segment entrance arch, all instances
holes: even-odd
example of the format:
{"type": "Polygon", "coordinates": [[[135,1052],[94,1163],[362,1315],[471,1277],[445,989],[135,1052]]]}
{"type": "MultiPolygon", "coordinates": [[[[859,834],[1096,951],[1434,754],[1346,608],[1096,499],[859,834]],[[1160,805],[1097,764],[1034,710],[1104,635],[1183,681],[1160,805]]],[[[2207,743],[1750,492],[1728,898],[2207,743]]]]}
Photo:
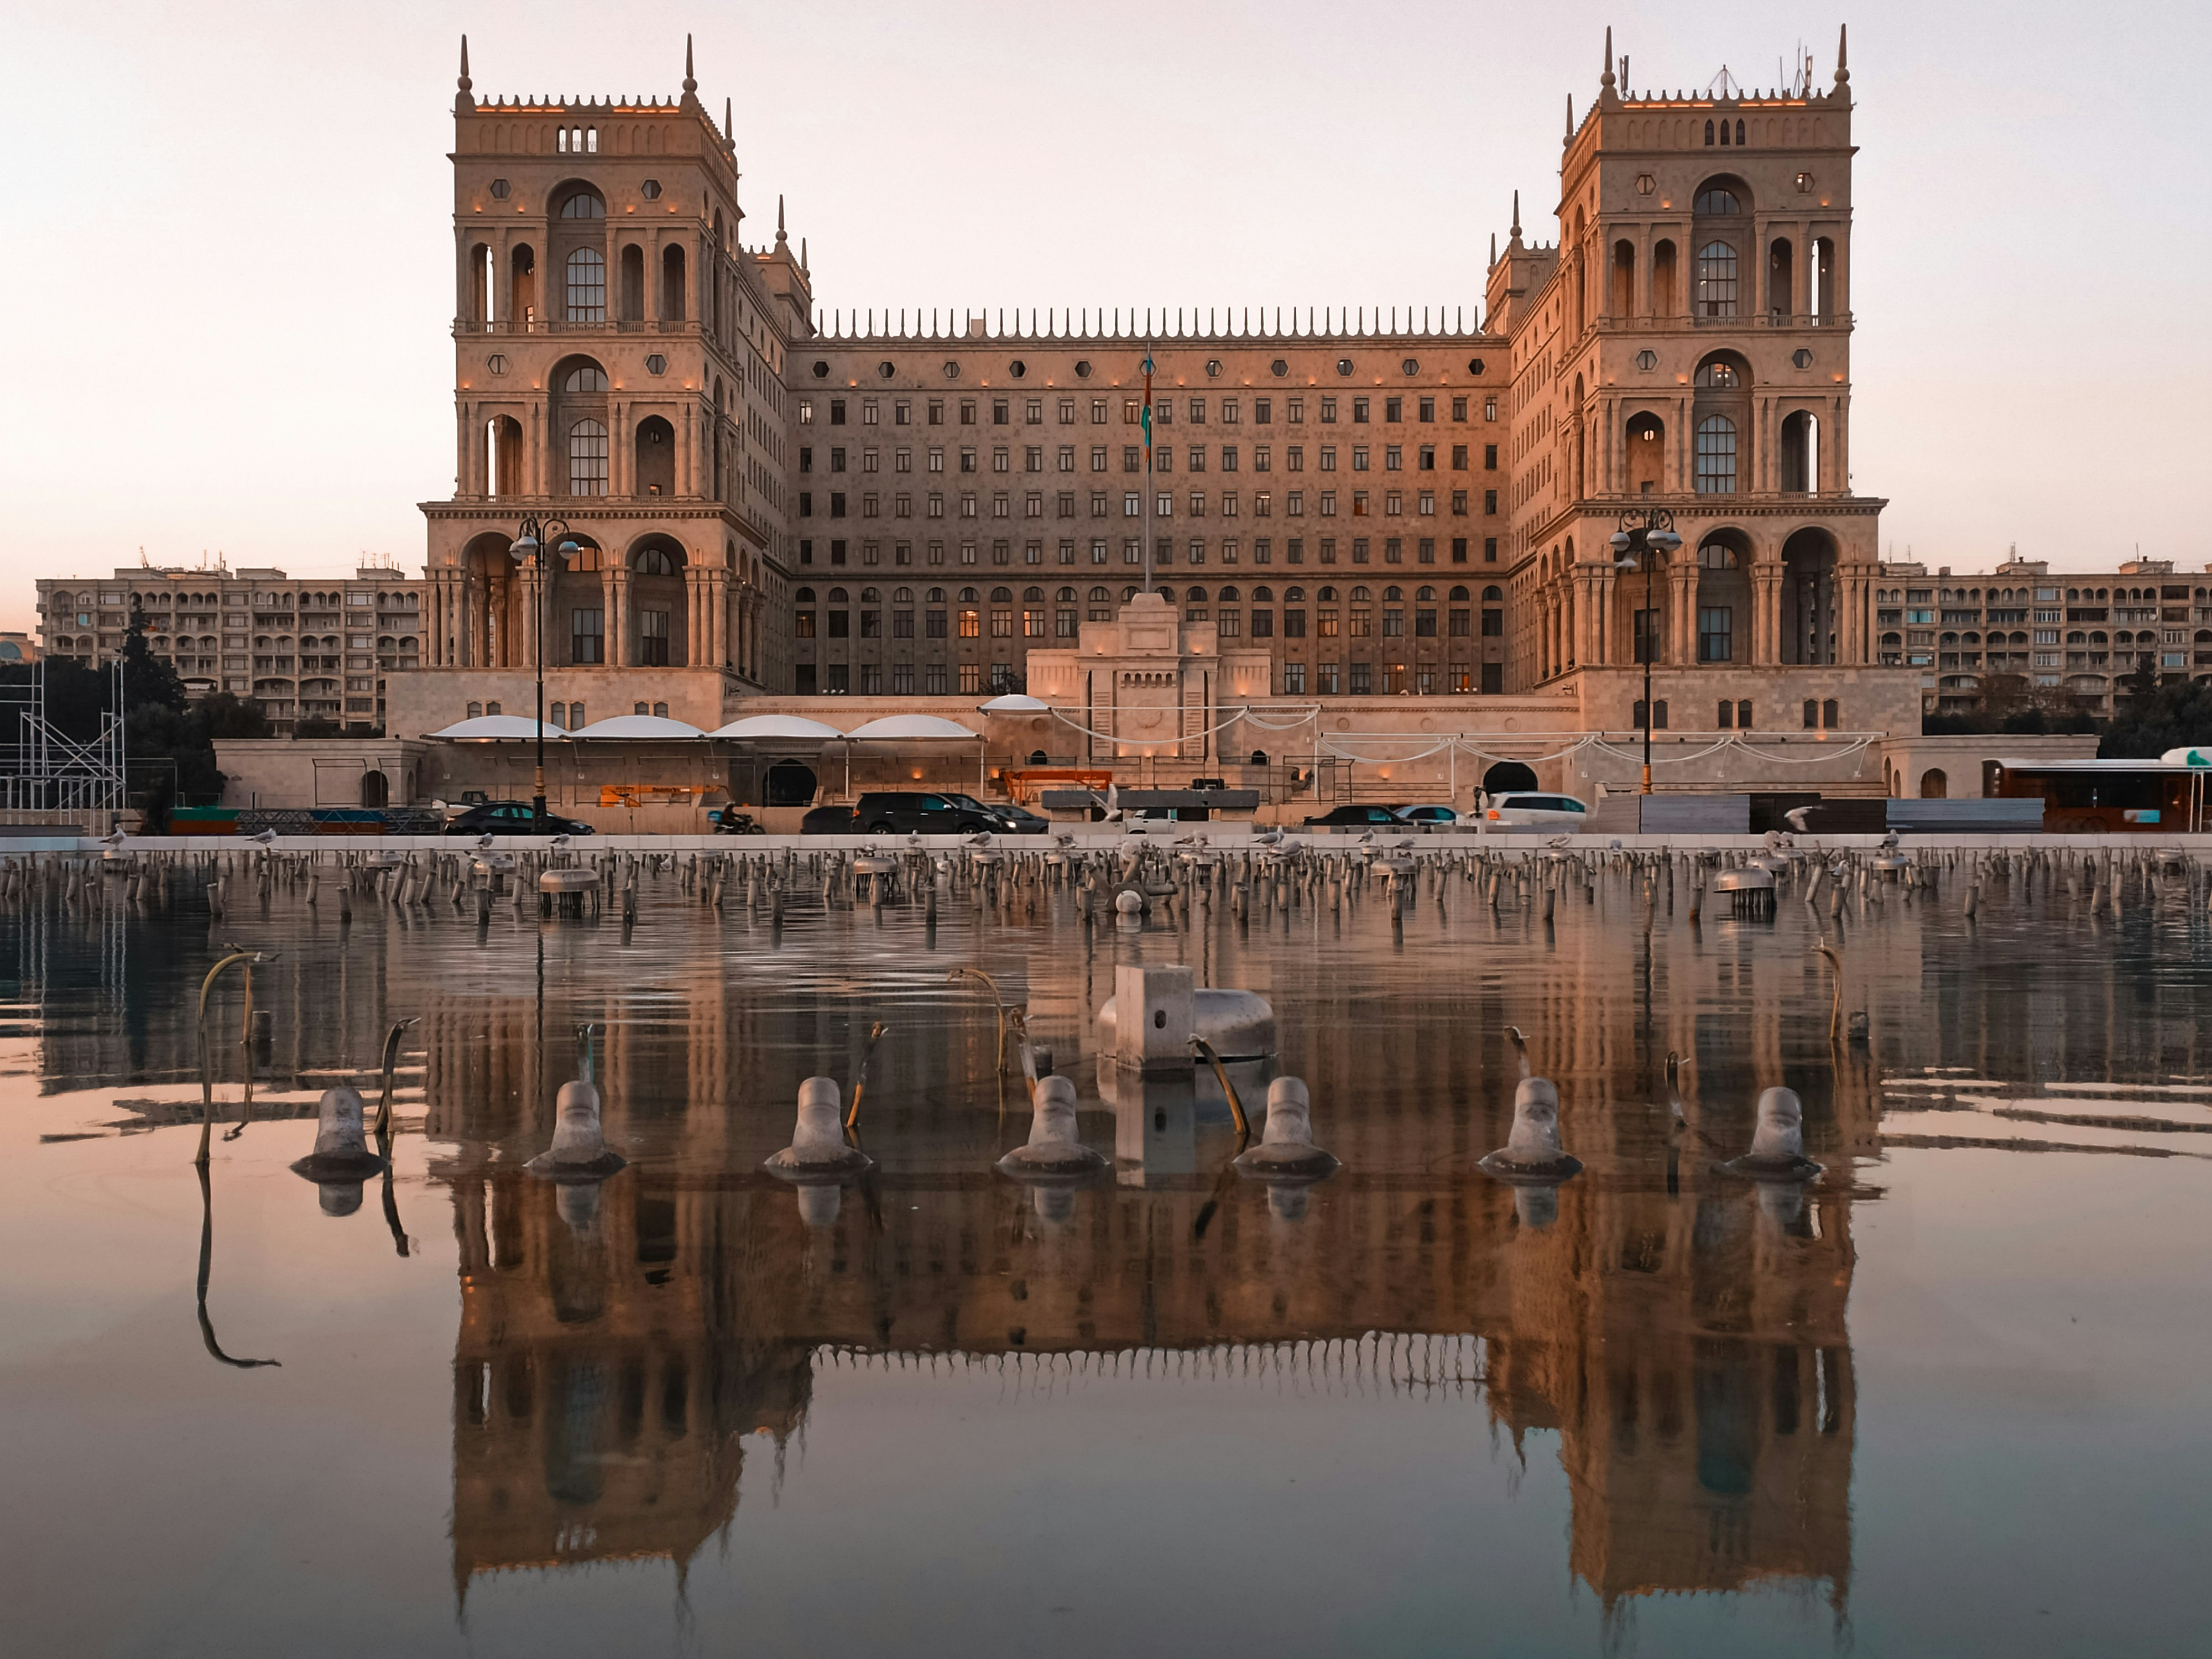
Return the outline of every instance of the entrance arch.
{"type": "Polygon", "coordinates": [[[811,803],[816,793],[818,780],[811,769],[795,760],[783,760],[769,768],[763,784],[765,805],[770,806],[805,806],[811,803]]]}
{"type": "Polygon", "coordinates": [[[368,770],[362,776],[361,790],[361,805],[367,809],[382,809],[389,805],[389,781],[386,775],[380,770],[368,770]]]}
{"type": "Polygon", "coordinates": [[[1485,772],[1482,781],[1483,790],[1488,793],[1522,793],[1536,791],[1540,787],[1536,774],[1525,763],[1516,761],[1501,761],[1493,764],[1485,772]]]}

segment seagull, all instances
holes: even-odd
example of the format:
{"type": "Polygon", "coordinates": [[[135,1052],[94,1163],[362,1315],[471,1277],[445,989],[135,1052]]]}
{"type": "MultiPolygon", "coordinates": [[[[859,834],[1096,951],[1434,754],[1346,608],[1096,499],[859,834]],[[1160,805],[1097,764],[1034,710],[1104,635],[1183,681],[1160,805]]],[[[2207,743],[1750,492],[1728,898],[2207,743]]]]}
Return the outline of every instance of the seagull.
{"type": "Polygon", "coordinates": [[[1679,1088],[1680,1054],[1671,1049],[1665,1058],[1665,1073],[1670,1115],[1670,1133],[1680,1133],[1686,1126],[1686,1115],[1679,1088]]]}
{"type": "Polygon", "coordinates": [[[1884,852],[1895,852],[1899,843],[1899,833],[1893,829],[1884,835],[1880,844],[1884,852]]]}
{"type": "Polygon", "coordinates": [[[1563,833],[1547,839],[1546,846],[1554,849],[1564,849],[1571,845],[1573,838],[1571,834],[1563,833]]]}
{"type": "Polygon", "coordinates": [[[1370,846],[1373,844],[1376,838],[1374,831],[1370,830],[1363,833],[1356,844],[1361,846],[1370,846]]]}
{"type": "Polygon", "coordinates": [[[1071,833],[1063,831],[1055,833],[1054,838],[1057,845],[1065,848],[1075,845],[1076,836],[1071,833]]]}
{"type": "Polygon", "coordinates": [[[495,837],[491,833],[486,832],[479,836],[475,845],[481,850],[489,850],[495,845],[495,837]]]}
{"type": "Polygon", "coordinates": [[[1254,836],[1255,844],[1272,848],[1280,846],[1285,838],[1284,830],[1279,828],[1270,830],[1254,836]]]}
{"type": "Polygon", "coordinates": [[[1521,1077],[1525,1079],[1532,1075],[1528,1053],[1524,1036],[1516,1026],[1509,1024],[1504,1028],[1517,1057],[1521,1077]]]}
{"type": "Polygon", "coordinates": [[[118,847],[123,844],[127,838],[124,833],[118,830],[105,836],[100,838],[103,845],[112,848],[118,847]]]}
{"type": "Polygon", "coordinates": [[[907,839],[907,844],[909,848],[919,848],[923,845],[924,840],[922,834],[918,830],[910,832],[907,839]]]}
{"type": "Polygon", "coordinates": [[[273,843],[277,837],[274,830],[265,828],[249,837],[252,841],[265,848],[273,843]]]}
{"type": "Polygon", "coordinates": [[[1407,836],[1395,839],[1389,844],[1395,850],[1403,851],[1412,848],[1414,844],[1413,838],[1407,836]]]}
{"type": "Polygon", "coordinates": [[[1799,833],[1806,833],[1808,829],[1809,806],[1801,806],[1788,810],[1783,815],[1794,830],[1799,833]]]}
{"type": "Polygon", "coordinates": [[[552,839],[550,844],[555,848],[564,848],[569,844],[571,838],[569,835],[564,832],[555,836],[552,839]]]}
{"type": "Polygon", "coordinates": [[[994,844],[994,838],[991,833],[987,831],[975,834],[968,837],[965,844],[976,848],[988,848],[994,844]]]}

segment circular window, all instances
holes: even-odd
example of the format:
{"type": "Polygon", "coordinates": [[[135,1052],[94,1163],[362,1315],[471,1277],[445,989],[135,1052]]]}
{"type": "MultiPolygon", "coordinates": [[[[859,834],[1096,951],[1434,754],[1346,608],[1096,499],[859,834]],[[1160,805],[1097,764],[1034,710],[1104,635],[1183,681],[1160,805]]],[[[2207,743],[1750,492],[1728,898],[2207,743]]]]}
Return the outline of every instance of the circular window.
{"type": "Polygon", "coordinates": [[[648,373],[657,376],[665,373],[667,366],[667,358],[663,355],[656,353],[649,356],[646,360],[646,364],[648,373]]]}
{"type": "Polygon", "coordinates": [[[1270,366],[1272,374],[1278,378],[1287,375],[1288,367],[1286,360],[1279,358],[1273,361],[1270,366]]]}
{"type": "Polygon", "coordinates": [[[829,366],[826,361],[817,360],[812,364],[812,374],[817,379],[827,378],[829,372],[829,366]]]}
{"type": "Polygon", "coordinates": [[[1401,372],[1408,377],[1418,374],[1419,368],[1418,359],[1408,357],[1401,361],[1401,372]]]}
{"type": "Polygon", "coordinates": [[[1648,196],[1655,192],[1656,185],[1656,177],[1647,173],[1638,174],[1635,182],[1635,188],[1639,194],[1648,196]]]}
{"type": "Polygon", "coordinates": [[[1469,359],[1468,368],[1469,373],[1477,375],[1481,374],[1484,371],[1484,362],[1480,358],[1469,359]]]}
{"type": "Polygon", "coordinates": [[[884,360],[878,365],[878,371],[880,377],[885,380],[893,378],[895,372],[895,364],[890,360],[884,360]]]}
{"type": "Polygon", "coordinates": [[[1092,371],[1092,366],[1089,360],[1079,360],[1074,366],[1074,371],[1079,378],[1089,378],[1092,371]]]}
{"type": "Polygon", "coordinates": [[[1658,358],[1657,354],[1653,349],[1646,349],[1638,352],[1635,361],[1639,370],[1649,372],[1656,368],[1658,358]]]}
{"type": "Polygon", "coordinates": [[[1348,357],[1337,360],[1336,369],[1340,376],[1348,376],[1352,373],[1353,366],[1352,360],[1348,357]]]}
{"type": "Polygon", "coordinates": [[[502,375],[507,373],[508,367],[508,359],[502,354],[494,354],[488,358],[487,366],[489,372],[494,375],[502,375]]]}
{"type": "Polygon", "coordinates": [[[1796,368],[1802,370],[1810,368],[1814,361],[1814,356],[1808,349],[1801,348],[1793,353],[1792,362],[1796,368]]]}
{"type": "Polygon", "coordinates": [[[948,380],[957,380],[960,373],[959,365],[956,360],[946,360],[943,365],[943,374],[948,380]]]}
{"type": "Polygon", "coordinates": [[[652,201],[659,199],[663,193],[663,187],[659,180],[653,179],[646,179],[641,184],[641,191],[645,199],[652,201]]]}
{"type": "Polygon", "coordinates": [[[1026,373],[1025,362],[1021,360],[1014,360],[1009,363],[1009,372],[1013,378],[1018,379],[1024,377],[1026,373]]]}
{"type": "Polygon", "coordinates": [[[1205,365],[1205,371],[1209,377],[1218,377],[1222,371],[1222,362],[1218,359],[1208,359],[1205,365]]]}
{"type": "Polygon", "coordinates": [[[503,200],[507,199],[511,191],[511,186],[509,181],[502,177],[490,181],[489,191],[494,199],[503,200]]]}

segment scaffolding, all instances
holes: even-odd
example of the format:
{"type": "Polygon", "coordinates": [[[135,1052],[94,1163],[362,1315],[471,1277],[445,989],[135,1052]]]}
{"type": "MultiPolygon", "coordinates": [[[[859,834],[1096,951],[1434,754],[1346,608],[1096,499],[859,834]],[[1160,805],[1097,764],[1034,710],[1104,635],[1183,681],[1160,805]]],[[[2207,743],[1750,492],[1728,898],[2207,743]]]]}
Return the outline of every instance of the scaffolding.
{"type": "Polygon", "coordinates": [[[101,674],[103,693],[94,733],[88,738],[75,737],[57,725],[49,706],[48,665],[43,658],[33,663],[27,678],[0,683],[0,820],[13,823],[77,823],[100,832],[109,829],[125,806],[125,756],[123,664],[119,655],[101,674]]]}

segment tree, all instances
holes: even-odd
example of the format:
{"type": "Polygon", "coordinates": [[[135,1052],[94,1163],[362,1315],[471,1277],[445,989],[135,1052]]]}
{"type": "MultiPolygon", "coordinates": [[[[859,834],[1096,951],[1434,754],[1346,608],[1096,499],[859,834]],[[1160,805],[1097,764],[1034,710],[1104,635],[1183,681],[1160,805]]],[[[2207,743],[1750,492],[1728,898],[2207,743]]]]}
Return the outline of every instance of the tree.
{"type": "Polygon", "coordinates": [[[2212,681],[2179,678],[2162,681],[2146,659],[2142,666],[2125,678],[2129,693],[2101,739],[2099,750],[2100,758],[2154,759],[2170,749],[2212,744],[2212,681]]]}
{"type": "Polygon", "coordinates": [[[199,702],[197,711],[211,740],[265,739],[271,736],[270,722],[258,704],[240,699],[228,692],[211,693],[199,702]]]}
{"type": "Polygon", "coordinates": [[[153,655],[148,643],[149,618],[134,604],[123,643],[124,702],[125,713],[153,704],[181,712],[187,702],[182,683],[171,664],[153,655]]]}

